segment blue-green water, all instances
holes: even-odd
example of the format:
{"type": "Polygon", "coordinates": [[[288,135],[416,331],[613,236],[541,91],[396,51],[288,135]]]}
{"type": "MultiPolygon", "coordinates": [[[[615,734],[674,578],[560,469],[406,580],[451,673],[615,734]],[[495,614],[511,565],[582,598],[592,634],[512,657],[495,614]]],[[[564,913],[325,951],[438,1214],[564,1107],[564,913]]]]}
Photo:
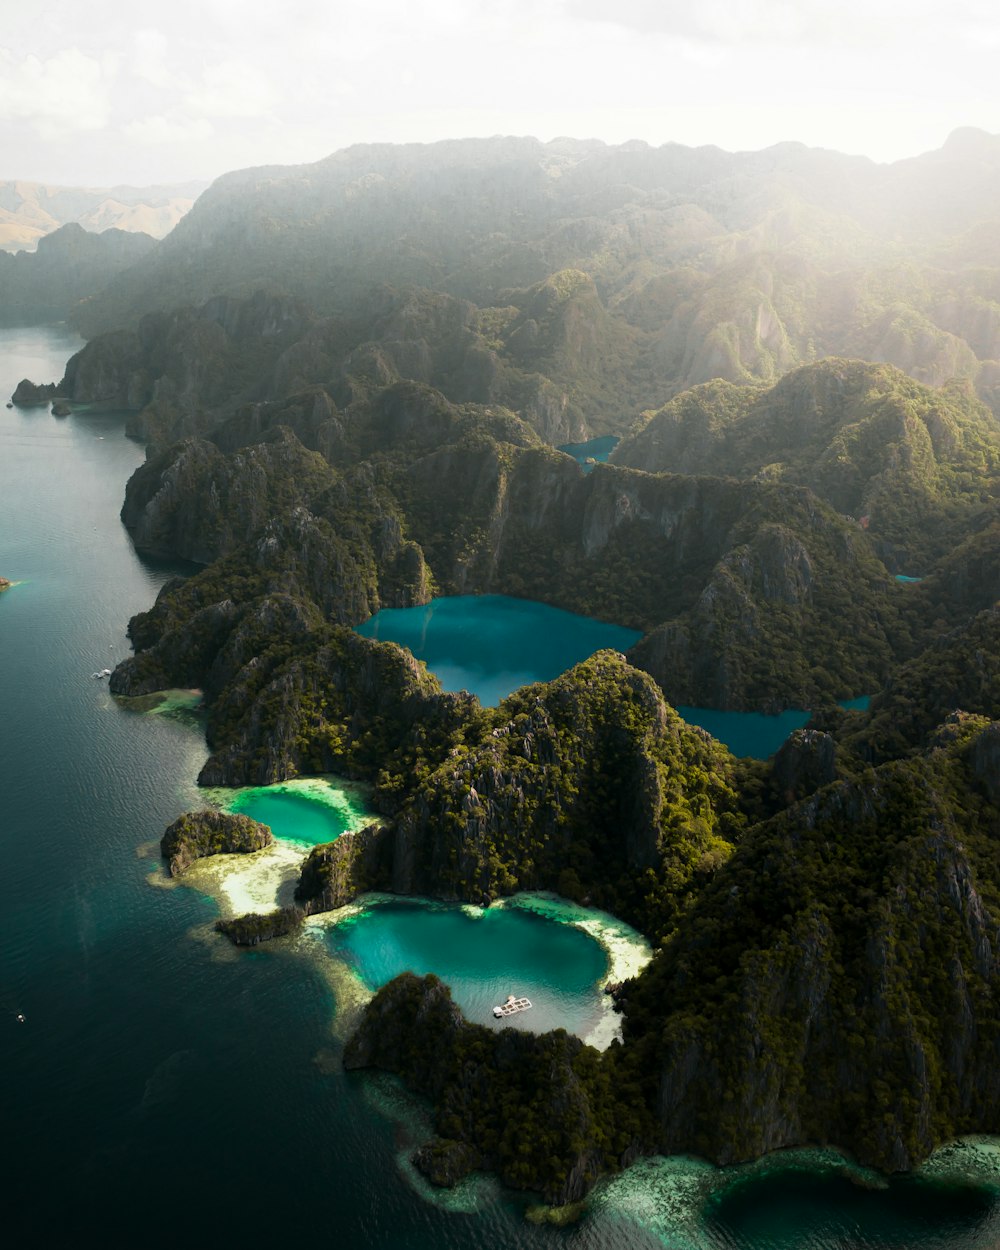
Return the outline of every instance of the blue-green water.
{"type": "Polygon", "coordinates": [[[616,435],[598,437],[581,443],[560,445],[557,449],[571,456],[579,462],[586,473],[593,468],[593,462],[605,463],[620,440],[616,435]]]}
{"type": "Polygon", "coordinates": [[[328,930],[330,947],[349,962],[369,989],[375,990],[407,969],[422,975],[433,972],[447,981],[454,997],[469,1019],[491,1027],[521,1027],[537,1032],[560,1027],[586,1037],[601,1019],[608,960],[600,946],[582,931],[521,910],[465,908],[456,904],[428,904],[396,900],[379,902],[328,930]],[[498,1022],[492,1016],[492,1007],[512,994],[532,1000],[531,1010],[498,1022]]]}
{"type": "MultiPolygon", "coordinates": [[[[766,759],[776,752],[793,731],[804,726],[810,720],[811,712],[793,709],[774,715],[750,712],[728,711],[691,706],[678,706],[677,711],[687,721],[703,728],[727,746],[735,755],[766,759]]],[[[846,710],[867,710],[872,696],[866,695],[839,703],[846,710]]]]}
{"type": "Polygon", "coordinates": [[[358,627],[358,632],[367,637],[396,642],[409,648],[439,679],[446,690],[470,690],[484,706],[496,706],[504,697],[527,683],[550,680],[604,647],[625,651],[641,638],[640,632],[563,611],[538,602],[496,595],[440,597],[421,607],[383,610],[358,627]]]}
{"type": "MultiPolygon", "coordinates": [[[[149,605],[169,570],[138,560],[117,518],[126,477],[143,459],[142,448],[124,438],[122,420],[89,413],[57,421],[43,409],[24,412],[0,409],[0,573],[21,583],[0,596],[0,645],[5,673],[0,738],[4,814],[0,826],[0,1062],[5,1150],[3,1231],[10,1244],[173,1247],[182,1242],[257,1245],[323,1230],[349,1250],[505,1250],[556,1246],[578,1250],[800,1246],[815,1250],[974,1250],[1000,1242],[1000,1216],[994,1190],[894,1182],[873,1204],[853,1209],[849,1232],[828,1231],[828,1213],[851,1199],[827,1183],[803,1203],[794,1179],[773,1166],[759,1195],[776,1223],[747,1231],[740,1209],[705,1205],[733,1187],[730,1175],[688,1160],[648,1160],[602,1187],[583,1223],[563,1233],[524,1224],[519,1201],[485,1186],[461,1196],[462,1215],[420,1197],[397,1167],[414,1143],[407,1128],[384,1117],[379,1081],[341,1073],[332,1025],[336,1003],[329,979],[307,951],[282,946],[240,955],[210,933],[216,905],[191,888],[153,888],[162,878],[153,844],[175,815],[201,800],[193,785],[206,751],[197,726],[166,716],[140,716],[119,707],[91,673],[127,655],[126,620],[149,605]],[[918,1187],[926,1218],[917,1229],[905,1208],[918,1187]]],[[[59,376],[75,341],[57,330],[0,330],[0,397],[25,375],[41,382],[59,376]]],[[[754,1206],[753,1188],[738,1191],[738,1202],[754,1206]]]]}
{"type": "Polygon", "coordinates": [[[363,796],[355,786],[342,787],[315,779],[268,786],[242,789],[225,796],[223,806],[229,811],[244,814],[269,826],[275,837],[310,847],[335,840],[343,832],[359,828],[376,817],[366,808],[363,796]]]}
{"type": "Polygon", "coordinates": [[[913,584],[921,582],[923,579],[920,577],[911,576],[900,574],[895,575],[895,581],[906,584],[913,584]]]}
{"type": "Polygon", "coordinates": [[[699,726],[724,743],[735,755],[766,759],[779,749],[790,733],[806,724],[812,714],[808,711],[788,710],[776,715],[746,712],[735,712],[689,706],[678,706],[677,711],[688,722],[699,726]]]}

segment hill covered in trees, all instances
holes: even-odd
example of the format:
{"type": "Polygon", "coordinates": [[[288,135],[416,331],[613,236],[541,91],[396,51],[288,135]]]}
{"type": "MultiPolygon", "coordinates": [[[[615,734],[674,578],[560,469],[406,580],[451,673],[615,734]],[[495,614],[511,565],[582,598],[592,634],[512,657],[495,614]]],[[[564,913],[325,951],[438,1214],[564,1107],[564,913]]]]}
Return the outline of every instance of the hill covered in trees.
{"type": "MultiPolygon", "coordinates": [[[[128,485],[122,517],[140,551],[201,563],[129,624],[135,652],[111,678],[118,696],[192,684],[205,689],[209,749],[203,784],[261,784],[322,770],[370,780],[382,822],[313,852],[298,888],[301,908],[321,911],[372,887],[484,902],[522,888],[548,888],[605,905],[640,926],[659,949],[647,971],[619,991],[625,1042],[602,1056],[558,1034],[517,1044],[464,1025],[440,985],[406,979],[378,996],[350,1058],[393,1069],[435,1100],[438,1138],[420,1158],[439,1182],[481,1164],[561,1202],[644,1150],[693,1150],[727,1163],[800,1142],[831,1141],[886,1170],[909,1168],[949,1134],[1000,1128],[996,951],[1000,920],[997,639],[1000,424],[995,413],[1000,260],[989,235],[1000,176],[998,140],[964,132],[938,153],[888,167],[787,145],[758,154],[523,140],[348,150],[312,167],[247,171],[219,180],[178,228],[80,311],[97,336],[69,364],[58,391],[70,401],[124,405],[149,454],[128,485]],[[435,595],[485,592],[524,596],[634,627],[644,635],[626,657],[607,651],[490,709],[441,685],[403,648],[362,638],[351,629],[381,607],[423,604],[435,595]],[[739,760],[674,711],[683,703],[738,710],[812,709],[814,718],[769,762],[739,760]],[[586,470],[552,444],[604,431],[625,436],[610,463],[586,470]],[[512,1098],[526,1107],[517,1141],[502,1128],[512,1098]],[[866,712],[837,704],[871,694],[866,712]]],[[[246,941],[285,931],[294,916],[243,925],[246,941]]]]}

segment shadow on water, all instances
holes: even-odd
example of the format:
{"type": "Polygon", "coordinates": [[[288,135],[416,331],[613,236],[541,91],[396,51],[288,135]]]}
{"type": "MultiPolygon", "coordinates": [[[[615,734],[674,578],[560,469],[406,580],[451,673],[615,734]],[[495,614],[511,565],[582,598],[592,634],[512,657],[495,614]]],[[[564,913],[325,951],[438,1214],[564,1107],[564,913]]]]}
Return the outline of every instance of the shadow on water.
{"type": "Polygon", "coordinates": [[[702,1213],[714,1243],[729,1250],[952,1250],[986,1250],[997,1245],[998,1194],[987,1187],[918,1177],[894,1178],[883,1186],[859,1184],[844,1171],[841,1175],[779,1166],[714,1191],[702,1213]]]}

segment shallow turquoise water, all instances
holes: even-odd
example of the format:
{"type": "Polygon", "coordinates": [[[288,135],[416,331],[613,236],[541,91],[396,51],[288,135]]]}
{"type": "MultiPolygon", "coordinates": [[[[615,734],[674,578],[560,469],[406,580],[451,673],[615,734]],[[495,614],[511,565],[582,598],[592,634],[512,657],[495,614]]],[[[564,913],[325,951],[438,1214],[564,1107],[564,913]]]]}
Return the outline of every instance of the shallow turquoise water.
{"type": "Polygon", "coordinates": [[[920,577],[917,577],[900,574],[895,575],[895,581],[903,583],[918,583],[924,580],[920,577]]]}
{"type": "Polygon", "coordinates": [[[410,649],[439,679],[446,690],[470,690],[484,706],[496,706],[503,698],[525,684],[552,679],[600,649],[609,648],[625,651],[641,638],[641,632],[559,610],[542,603],[499,595],[440,597],[421,607],[383,610],[358,627],[356,631],[367,637],[396,642],[410,649]]]}
{"type": "Polygon", "coordinates": [[[222,802],[226,810],[244,814],[269,826],[275,837],[307,846],[312,846],[333,841],[343,832],[358,828],[376,817],[366,807],[363,800],[353,786],[342,789],[315,780],[304,783],[290,783],[244,789],[222,802]]]}
{"type": "Polygon", "coordinates": [[[470,1020],[493,1028],[514,1027],[540,1032],[559,1026],[584,1037],[596,1025],[602,1014],[603,984],[608,968],[607,956],[599,944],[582,931],[516,908],[482,909],[412,900],[394,900],[378,902],[326,931],[330,948],[347,960],[370,990],[379,988],[401,972],[435,973],[450,986],[453,997],[470,1020]],[[492,1007],[511,994],[530,998],[532,1009],[499,1022],[492,1017],[492,1007]]]}

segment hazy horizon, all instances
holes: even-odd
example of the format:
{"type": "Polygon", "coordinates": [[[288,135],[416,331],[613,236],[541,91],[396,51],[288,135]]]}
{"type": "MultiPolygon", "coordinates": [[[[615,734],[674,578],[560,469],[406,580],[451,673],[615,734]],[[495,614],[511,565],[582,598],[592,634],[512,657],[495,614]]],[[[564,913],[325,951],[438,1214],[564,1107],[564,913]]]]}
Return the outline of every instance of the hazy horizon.
{"type": "Polygon", "coordinates": [[[357,142],[425,142],[502,134],[666,143],[755,151],[786,140],[892,162],[940,147],[951,131],[967,126],[1000,133],[1000,101],[989,91],[1000,22],[981,0],[962,0],[945,15],[925,0],[883,0],[876,12],[856,0],[847,0],[834,11],[814,0],[792,7],[780,0],[709,0],[696,11],[650,0],[511,0],[504,6],[457,0],[374,0],[364,8],[292,0],[280,11],[257,0],[181,0],[169,9],[139,0],[125,14],[105,0],[82,9],[60,0],[38,13],[25,9],[8,18],[0,51],[0,130],[6,159],[0,177],[60,185],[143,185],[212,179],[230,170],[254,165],[310,163],[357,142]]]}

